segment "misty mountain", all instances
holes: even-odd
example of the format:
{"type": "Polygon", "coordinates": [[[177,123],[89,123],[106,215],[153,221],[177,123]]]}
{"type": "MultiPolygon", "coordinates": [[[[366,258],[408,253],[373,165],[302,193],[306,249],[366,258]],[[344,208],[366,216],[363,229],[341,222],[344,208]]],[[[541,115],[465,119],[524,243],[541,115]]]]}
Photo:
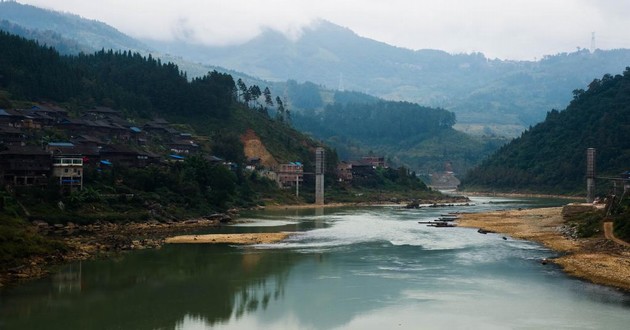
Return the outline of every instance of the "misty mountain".
{"type": "Polygon", "coordinates": [[[64,38],[78,41],[82,44],[94,50],[107,49],[115,49],[148,50],[148,47],[137,40],[130,37],[120,32],[111,26],[95,20],[89,20],[73,14],[53,11],[10,1],[0,2],[0,20],[4,20],[30,30],[48,31],[52,31],[63,36],[64,38]]]}
{"type": "Polygon", "coordinates": [[[320,21],[305,30],[297,40],[292,40],[279,32],[268,29],[249,42],[235,46],[217,47],[189,44],[184,40],[162,43],[146,41],[157,49],[203,63],[226,67],[271,81],[285,81],[289,79],[314,82],[331,88],[360,91],[387,99],[415,102],[425,106],[440,107],[455,112],[461,127],[470,129],[499,127],[499,133],[510,128],[513,134],[544,119],[545,113],[554,108],[563,108],[570,100],[573,89],[584,88],[593,78],[609,73],[622,71],[630,61],[630,50],[595,51],[579,50],[575,52],[546,56],[538,61],[509,61],[486,58],[482,53],[464,54],[451,54],[436,50],[412,50],[396,47],[360,36],[350,30],[326,21],[320,21]]]}

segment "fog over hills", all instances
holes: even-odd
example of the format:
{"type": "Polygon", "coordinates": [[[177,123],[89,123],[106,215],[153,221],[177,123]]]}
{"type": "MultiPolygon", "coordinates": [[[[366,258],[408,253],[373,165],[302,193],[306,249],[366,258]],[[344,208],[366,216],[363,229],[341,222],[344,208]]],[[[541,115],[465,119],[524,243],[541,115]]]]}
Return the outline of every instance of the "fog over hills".
{"type": "Polygon", "coordinates": [[[232,69],[273,81],[292,79],[299,81],[311,81],[335,89],[339,88],[364,92],[388,99],[415,102],[425,106],[440,107],[456,112],[459,124],[472,124],[482,127],[516,127],[516,133],[525,128],[542,120],[547,112],[554,108],[563,108],[570,101],[573,89],[583,88],[595,78],[607,73],[621,72],[630,62],[630,50],[584,50],[547,56],[538,61],[509,61],[486,58],[482,53],[462,54],[450,54],[437,50],[411,50],[397,47],[359,36],[349,29],[321,20],[304,30],[300,38],[292,39],[274,30],[267,30],[243,45],[219,47],[188,44],[185,40],[169,42],[146,42],[158,49],[196,61],[232,69]]]}
{"type": "Polygon", "coordinates": [[[241,45],[220,47],[195,44],[183,39],[166,42],[148,40],[138,41],[103,23],[66,13],[59,13],[13,2],[1,2],[0,19],[26,28],[42,31],[50,30],[78,43],[68,49],[129,49],[143,53],[151,52],[166,60],[174,61],[192,77],[201,75],[214,68],[224,68],[269,81],[283,82],[291,78],[300,82],[310,81],[328,88],[363,92],[390,100],[410,101],[425,106],[445,108],[457,114],[458,129],[480,134],[493,134],[515,136],[527,127],[543,120],[548,110],[564,108],[571,99],[573,90],[586,87],[593,79],[607,73],[622,72],[630,63],[630,51],[625,49],[602,51],[578,50],[574,52],[546,56],[538,61],[510,61],[486,58],[482,53],[452,54],[437,50],[412,50],[393,46],[358,35],[349,29],[324,20],[319,20],[303,30],[296,38],[268,29],[255,38],[241,45]]]}
{"type": "MultiPolygon", "coordinates": [[[[595,78],[607,73],[621,73],[630,63],[630,50],[584,50],[548,56],[538,61],[510,61],[486,58],[482,53],[452,54],[437,50],[412,50],[393,46],[360,36],[348,29],[322,19],[293,37],[268,29],[250,41],[238,46],[214,47],[190,43],[186,40],[159,42],[148,40],[138,41],[101,22],[12,2],[0,2],[0,28],[57,48],[63,53],[92,52],[99,49],[129,50],[176,63],[190,78],[201,76],[214,69],[233,75],[235,80],[241,78],[249,85],[269,86],[274,94],[284,98],[293,115],[295,127],[337,148],[340,156],[350,159],[369,151],[385,155],[414,169],[439,170],[444,161],[450,161],[460,173],[475,165],[505,141],[500,136],[518,136],[527,127],[543,120],[548,110],[565,108],[576,89],[584,88],[595,78]],[[379,101],[366,94],[374,95],[387,100],[415,102],[423,107],[441,108],[456,113],[456,129],[478,135],[475,139],[448,128],[428,137],[420,130],[404,139],[388,140],[386,134],[368,141],[342,125],[333,130],[333,123],[343,123],[343,113],[336,110],[369,111],[385,112],[392,117],[384,121],[404,121],[399,107],[385,102],[375,109],[338,106],[334,104],[340,95],[334,90],[351,92],[352,102],[372,104],[379,101]]],[[[350,123],[358,127],[369,125],[359,118],[350,123]]],[[[407,118],[406,124],[417,121],[407,118]]],[[[423,120],[419,111],[417,120],[423,120]]]]}
{"type": "Polygon", "coordinates": [[[131,49],[141,51],[147,51],[149,48],[141,42],[122,33],[111,26],[95,20],[89,20],[70,13],[62,13],[50,10],[43,9],[33,6],[16,3],[11,1],[0,2],[0,20],[5,20],[14,24],[30,29],[44,31],[53,31],[63,36],[68,39],[73,39],[88,47],[99,50],[103,48],[108,49],[131,49]]]}

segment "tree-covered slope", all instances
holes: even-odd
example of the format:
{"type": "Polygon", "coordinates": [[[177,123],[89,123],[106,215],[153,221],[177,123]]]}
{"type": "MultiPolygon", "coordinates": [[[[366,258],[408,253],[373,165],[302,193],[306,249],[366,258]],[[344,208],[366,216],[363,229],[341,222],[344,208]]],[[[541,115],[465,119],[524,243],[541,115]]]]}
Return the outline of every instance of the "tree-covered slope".
{"type": "Polygon", "coordinates": [[[604,75],[602,79],[596,79],[589,85],[587,90],[574,90],[574,99],[564,111],[553,110],[548,113],[545,121],[531,128],[468,173],[463,183],[467,189],[483,189],[549,192],[560,193],[582,193],[585,189],[586,148],[597,148],[597,159],[596,166],[598,174],[602,176],[616,176],[623,171],[630,169],[630,68],[626,68],[623,75],[604,75]]]}
{"type": "Polygon", "coordinates": [[[204,63],[230,68],[272,81],[285,81],[289,79],[314,82],[332,89],[340,88],[364,92],[390,100],[414,102],[426,106],[443,108],[455,112],[459,123],[485,126],[493,130],[500,126],[517,125],[523,129],[542,120],[549,109],[563,107],[570,99],[572,89],[586,86],[593,77],[622,71],[630,61],[630,50],[597,50],[593,53],[585,49],[574,52],[546,56],[536,61],[513,61],[486,58],[482,53],[464,54],[450,54],[437,50],[413,50],[396,47],[360,36],[350,30],[325,21],[320,21],[311,27],[305,28],[299,39],[291,39],[276,31],[267,30],[252,40],[241,45],[218,47],[188,44],[181,40],[171,43],[154,43],[153,47],[204,63]]]}
{"type": "Polygon", "coordinates": [[[373,153],[387,157],[394,164],[403,165],[421,173],[428,173],[442,171],[446,162],[450,162],[456,172],[462,173],[478,163],[486,156],[497,149],[506,140],[494,137],[473,137],[453,129],[456,119],[454,113],[443,109],[426,107],[407,102],[385,101],[359,92],[333,92],[320,89],[318,102],[312,95],[318,90],[313,83],[297,84],[301,88],[288,88],[291,101],[304,99],[305,97],[293,97],[297,90],[301,90],[309,103],[323,103],[322,108],[294,111],[293,122],[298,129],[324,141],[329,145],[336,148],[341,159],[354,159],[373,153]]]}

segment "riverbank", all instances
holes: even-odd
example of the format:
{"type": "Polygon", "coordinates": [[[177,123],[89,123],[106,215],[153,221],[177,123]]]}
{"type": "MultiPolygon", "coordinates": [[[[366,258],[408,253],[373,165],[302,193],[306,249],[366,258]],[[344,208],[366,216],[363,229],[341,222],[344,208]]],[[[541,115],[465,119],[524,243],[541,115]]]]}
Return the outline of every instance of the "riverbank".
{"type": "Polygon", "coordinates": [[[279,242],[287,238],[294,233],[286,232],[282,232],[278,233],[254,233],[232,234],[218,234],[196,235],[184,235],[169,237],[164,240],[164,243],[169,244],[239,244],[243,245],[256,244],[267,244],[279,242]]]}
{"type": "Polygon", "coordinates": [[[43,277],[51,273],[57,265],[83,260],[107,258],[125,251],[159,248],[163,245],[166,237],[205,230],[218,227],[226,218],[224,214],[216,217],[165,222],[151,221],[140,223],[131,222],[119,224],[99,221],[93,224],[85,225],[78,225],[71,223],[64,225],[50,225],[43,222],[33,222],[31,230],[50,239],[60,241],[67,249],[46,255],[38,255],[30,257],[17,266],[0,273],[0,286],[31,279],[43,277]]]}
{"type": "Polygon", "coordinates": [[[599,284],[615,287],[630,291],[630,249],[607,239],[602,235],[593,238],[575,239],[570,237],[563,218],[561,207],[548,208],[504,211],[472,214],[462,214],[458,222],[458,226],[475,228],[505,234],[517,239],[536,241],[553,250],[562,253],[563,255],[550,261],[560,265],[564,271],[573,276],[599,284]]]}
{"type": "Polygon", "coordinates": [[[409,205],[427,205],[444,206],[462,203],[466,203],[470,202],[470,199],[464,196],[450,196],[452,197],[437,199],[424,199],[402,200],[383,200],[373,201],[351,202],[335,202],[323,204],[293,204],[289,205],[273,204],[262,207],[259,209],[276,210],[308,209],[327,208],[352,207],[388,206],[399,206],[403,207],[409,205]]]}

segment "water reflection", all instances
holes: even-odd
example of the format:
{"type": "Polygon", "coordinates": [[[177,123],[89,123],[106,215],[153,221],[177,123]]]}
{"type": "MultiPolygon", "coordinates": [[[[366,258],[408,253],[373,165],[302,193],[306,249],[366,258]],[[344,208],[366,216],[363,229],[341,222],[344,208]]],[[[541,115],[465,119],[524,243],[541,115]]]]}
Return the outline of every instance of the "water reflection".
{"type": "Polygon", "coordinates": [[[267,308],[270,302],[281,298],[291,268],[305,256],[278,251],[242,250],[227,246],[197,246],[169,246],[159,251],[145,251],[127,254],[117,259],[68,265],[62,268],[55,276],[3,292],[0,311],[1,327],[12,329],[91,329],[106,328],[139,329],[174,328],[188,315],[200,320],[209,325],[227,321],[234,315],[240,318],[244,313],[267,308]]]}
{"type": "MultiPolygon", "coordinates": [[[[458,208],[411,210],[389,207],[360,209],[268,211],[245,216],[247,225],[222,228],[217,231],[304,231],[301,235],[280,244],[244,248],[225,245],[203,245],[167,246],[160,250],[146,250],[125,254],[113,259],[65,265],[55,276],[0,292],[0,328],[15,329],[322,329],[336,328],[377,329],[394,326],[401,328],[466,328],[483,326],[487,328],[625,328],[630,321],[628,296],[566,277],[555,266],[540,266],[539,259],[552,256],[552,252],[534,243],[503,239],[498,235],[479,235],[475,230],[460,228],[438,229],[418,225],[418,220],[430,219],[458,208]]],[[[476,205],[462,211],[523,207],[524,203],[512,200],[478,199],[476,205]]]]}

